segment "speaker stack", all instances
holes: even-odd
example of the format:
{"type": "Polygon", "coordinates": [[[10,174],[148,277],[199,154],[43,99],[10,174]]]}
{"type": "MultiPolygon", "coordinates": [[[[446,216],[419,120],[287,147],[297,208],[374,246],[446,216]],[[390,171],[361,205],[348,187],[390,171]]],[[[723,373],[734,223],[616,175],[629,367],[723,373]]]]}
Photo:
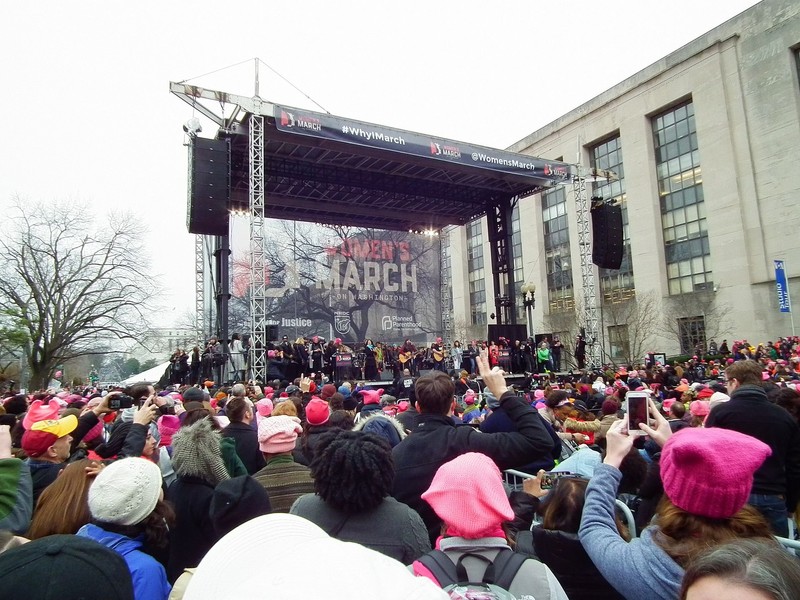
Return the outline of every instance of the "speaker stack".
{"type": "Polygon", "coordinates": [[[189,166],[190,175],[187,214],[187,226],[189,233],[221,236],[229,233],[230,169],[230,143],[228,139],[207,139],[195,137],[190,141],[189,166]]]}
{"type": "Polygon", "coordinates": [[[601,203],[591,209],[592,229],[592,261],[599,267],[609,269],[618,270],[621,266],[624,250],[622,209],[620,205],[601,203]]]}

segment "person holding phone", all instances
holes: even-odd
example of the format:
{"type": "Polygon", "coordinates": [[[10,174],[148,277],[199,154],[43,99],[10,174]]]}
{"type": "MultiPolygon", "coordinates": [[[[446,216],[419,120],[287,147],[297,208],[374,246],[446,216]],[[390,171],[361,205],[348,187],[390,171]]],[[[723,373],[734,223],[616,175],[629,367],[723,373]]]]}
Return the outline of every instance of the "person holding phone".
{"type": "Polygon", "coordinates": [[[603,463],[596,468],[587,489],[579,537],[587,553],[605,579],[626,598],[655,598],[661,600],[674,600],[679,594],[685,568],[703,552],[737,538],[760,538],[776,545],[766,521],[756,509],[746,505],[753,481],[753,475],[770,453],[769,447],[756,439],[733,431],[691,428],[672,434],[669,424],[659,413],[654,403],[649,400],[649,411],[656,427],[641,423],[638,427],[663,447],[660,464],[665,496],[659,505],[653,523],[644,529],[641,536],[628,543],[620,535],[615,522],[615,498],[622,475],[620,465],[632,447],[635,436],[630,435],[627,419],[616,422],[607,433],[607,452],[603,463]]]}

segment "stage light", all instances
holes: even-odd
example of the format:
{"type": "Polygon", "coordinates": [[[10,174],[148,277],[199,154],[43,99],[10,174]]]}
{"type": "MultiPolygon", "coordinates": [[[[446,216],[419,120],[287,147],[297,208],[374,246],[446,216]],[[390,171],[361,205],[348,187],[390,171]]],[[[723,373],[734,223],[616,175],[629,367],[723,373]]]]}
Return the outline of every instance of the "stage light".
{"type": "Polygon", "coordinates": [[[198,133],[202,132],[202,127],[200,121],[196,117],[192,117],[183,125],[183,129],[191,138],[196,137],[198,133]]]}

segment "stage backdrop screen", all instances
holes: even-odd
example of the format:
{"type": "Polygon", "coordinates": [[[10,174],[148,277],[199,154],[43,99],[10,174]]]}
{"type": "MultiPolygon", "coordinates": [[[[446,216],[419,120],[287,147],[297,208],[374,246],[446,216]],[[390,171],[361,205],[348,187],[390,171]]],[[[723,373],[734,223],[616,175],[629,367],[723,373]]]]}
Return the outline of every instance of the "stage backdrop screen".
{"type": "MultiPolygon", "coordinates": [[[[297,222],[269,221],[267,237],[268,325],[275,327],[279,337],[286,335],[293,340],[297,337],[319,335],[329,339],[338,337],[350,345],[371,337],[374,341],[399,342],[409,338],[416,342],[428,341],[441,334],[442,321],[440,275],[440,245],[438,237],[403,232],[319,225],[297,222]]],[[[234,243],[233,278],[231,308],[231,331],[247,329],[250,287],[249,256],[246,243],[234,243]],[[241,325],[235,322],[242,314],[241,325]]],[[[234,224],[235,238],[247,240],[247,224],[234,224]],[[242,232],[237,234],[237,225],[241,225],[242,232]]]]}

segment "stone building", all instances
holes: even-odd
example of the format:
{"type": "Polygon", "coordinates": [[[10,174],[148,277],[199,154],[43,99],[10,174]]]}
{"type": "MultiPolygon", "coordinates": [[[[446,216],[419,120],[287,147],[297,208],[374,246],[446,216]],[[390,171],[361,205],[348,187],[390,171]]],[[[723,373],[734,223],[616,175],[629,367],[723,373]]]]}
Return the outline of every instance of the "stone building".
{"type": "MultiPolygon", "coordinates": [[[[620,177],[615,183],[589,183],[589,193],[623,205],[625,255],[620,271],[596,269],[600,336],[605,359],[621,360],[653,350],[674,354],[693,351],[698,343],[745,338],[754,343],[792,334],[790,314],[779,312],[773,261],[785,260],[790,290],[800,303],[800,167],[800,3],[790,0],[764,0],[509,147],[512,151],[575,163],[578,147],[582,165],[614,170],[620,177]]],[[[580,324],[574,310],[583,303],[575,204],[571,185],[521,200],[514,212],[513,262],[516,285],[536,284],[536,300],[533,322],[536,332],[560,333],[570,341],[580,324]]],[[[494,303],[485,218],[449,232],[451,264],[445,267],[453,284],[453,321],[466,337],[485,337],[494,303]]],[[[520,299],[517,322],[526,322],[520,299]]]]}

